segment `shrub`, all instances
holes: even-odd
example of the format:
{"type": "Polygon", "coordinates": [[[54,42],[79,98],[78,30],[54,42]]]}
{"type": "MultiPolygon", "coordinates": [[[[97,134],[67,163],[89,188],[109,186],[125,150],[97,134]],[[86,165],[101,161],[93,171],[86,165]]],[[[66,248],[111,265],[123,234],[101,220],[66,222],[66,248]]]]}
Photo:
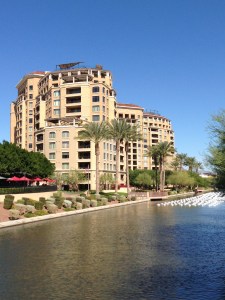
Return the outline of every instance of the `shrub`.
{"type": "Polygon", "coordinates": [[[23,215],[28,218],[30,217],[33,217],[46,215],[49,213],[47,211],[43,210],[36,210],[36,212],[34,213],[30,213],[30,212],[23,215]]]}
{"type": "Polygon", "coordinates": [[[70,211],[74,211],[75,209],[76,208],[68,207],[63,209],[65,210],[63,211],[67,211],[65,212],[70,211]]]}
{"type": "Polygon", "coordinates": [[[136,196],[131,196],[131,201],[136,201],[136,196]]]}
{"type": "Polygon", "coordinates": [[[53,204],[49,204],[47,207],[48,212],[51,214],[53,213],[53,214],[57,212],[58,210],[58,209],[57,205],[53,204]]]}
{"type": "Polygon", "coordinates": [[[103,205],[107,205],[108,203],[108,199],[106,198],[101,198],[101,204],[103,205]]]}
{"type": "Polygon", "coordinates": [[[23,199],[19,199],[15,202],[21,204],[25,204],[25,201],[23,199]]]}
{"type": "Polygon", "coordinates": [[[18,210],[14,209],[10,209],[9,212],[9,219],[11,220],[15,220],[19,219],[20,212],[18,210]]]}
{"type": "Polygon", "coordinates": [[[76,207],[77,211],[78,210],[82,209],[82,203],[81,202],[77,202],[76,207]]]}
{"type": "Polygon", "coordinates": [[[20,214],[21,215],[25,213],[26,211],[26,206],[23,204],[15,203],[14,205],[14,209],[18,210],[20,214]]]}
{"type": "Polygon", "coordinates": [[[90,202],[90,206],[93,207],[97,207],[98,205],[98,204],[97,200],[91,200],[90,202]]]}
{"type": "Polygon", "coordinates": [[[89,208],[90,206],[90,200],[86,199],[82,200],[82,207],[85,208],[89,208]]]}
{"type": "Polygon", "coordinates": [[[30,205],[26,205],[26,212],[34,213],[36,210],[34,206],[30,205]]]}
{"type": "Polygon", "coordinates": [[[3,209],[11,209],[13,204],[14,198],[14,196],[12,195],[5,195],[3,207],[5,208],[3,209]]]}
{"type": "Polygon", "coordinates": [[[39,197],[39,201],[42,203],[45,203],[46,200],[45,197],[39,197]]]}
{"type": "Polygon", "coordinates": [[[82,197],[78,196],[76,198],[76,202],[80,202],[81,204],[82,200],[82,197]]]}
{"type": "Polygon", "coordinates": [[[80,193],[81,198],[82,197],[86,197],[86,194],[84,193],[80,193]]]}
{"type": "Polygon", "coordinates": [[[42,210],[44,205],[45,204],[39,201],[36,201],[35,204],[35,208],[38,210],[42,210]]]}
{"type": "Polygon", "coordinates": [[[30,205],[34,206],[36,201],[32,199],[28,198],[21,198],[24,200],[24,204],[26,205],[30,205]]]}
{"type": "Polygon", "coordinates": [[[68,200],[64,200],[62,205],[63,205],[64,208],[71,208],[72,204],[72,201],[68,200]]]}

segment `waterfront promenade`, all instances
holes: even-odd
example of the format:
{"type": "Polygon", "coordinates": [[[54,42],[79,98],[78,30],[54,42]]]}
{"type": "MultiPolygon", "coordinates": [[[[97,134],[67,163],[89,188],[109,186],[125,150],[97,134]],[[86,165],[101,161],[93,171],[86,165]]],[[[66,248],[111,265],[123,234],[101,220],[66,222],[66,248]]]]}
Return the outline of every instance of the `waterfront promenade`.
{"type": "MultiPolygon", "coordinates": [[[[147,198],[141,200],[131,201],[120,203],[111,203],[107,205],[95,207],[86,208],[84,209],[71,211],[67,212],[60,210],[56,213],[54,214],[50,214],[42,216],[39,216],[28,218],[21,217],[23,218],[16,220],[9,220],[9,215],[8,211],[3,208],[4,195],[0,195],[0,228],[2,228],[31,223],[41,221],[63,217],[73,215],[81,214],[95,211],[112,208],[117,208],[115,207],[130,205],[145,202],[150,200],[151,199],[147,198]]],[[[52,192],[48,192],[44,193],[32,193],[32,199],[38,201],[40,196],[41,197],[50,197],[52,194],[52,192]]],[[[25,194],[16,194],[15,197],[15,201],[22,198],[22,197],[26,197],[29,195],[25,194]]]]}

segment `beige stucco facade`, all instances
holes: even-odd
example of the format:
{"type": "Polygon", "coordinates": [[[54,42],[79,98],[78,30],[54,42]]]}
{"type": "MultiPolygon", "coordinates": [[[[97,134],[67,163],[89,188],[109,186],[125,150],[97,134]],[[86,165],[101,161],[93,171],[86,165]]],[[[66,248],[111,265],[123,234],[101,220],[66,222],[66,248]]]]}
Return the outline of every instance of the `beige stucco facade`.
{"type": "MultiPolygon", "coordinates": [[[[41,151],[55,165],[56,171],[66,175],[71,170],[80,170],[87,174],[87,181],[83,183],[91,188],[95,188],[95,173],[96,165],[94,143],[87,141],[78,140],[78,133],[82,128],[83,122],[90,122],[109,121],[115,118],[124,119],[139,126],[144,140],[130,143],[129,164],[130,169],[148,169],[154,168],[151,159],[143,157],[147,147],[161,141],[174,141],[174,134],[169,120],[159,115],[144,112],[143,108],[137,105],[117,103],[111,72],[98,65],[94,68],[86,68],[62,69],[51,72],[34,72],[27,75],[17,84],[18,97],[11,105],[11,141],[23,148],[32,151],[41,151]]],[[[111,173],[115,177],[116,161],[115,145],[114,141],[103,141],[100,145],[100,173],[111,173]]],[[[120,183],[126,185],[124,144],[121,144],[120,165],[120,183]]]]}

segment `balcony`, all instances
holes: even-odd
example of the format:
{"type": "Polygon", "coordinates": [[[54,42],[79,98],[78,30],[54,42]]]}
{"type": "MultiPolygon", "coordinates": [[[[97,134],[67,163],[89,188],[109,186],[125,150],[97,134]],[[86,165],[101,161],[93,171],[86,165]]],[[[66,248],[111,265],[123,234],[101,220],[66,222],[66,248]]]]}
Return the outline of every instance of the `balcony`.
{"type": "Polygon", "coordinates": [[[72,104],[81,103],[81,96],[77,96],[79,97],[67,97],[66,100],[66,104],[68,105],[72,104]]]}
{"type": "Polygon", "coordinates": [[[86,159],[84,160],[89,159],[90,159],[90,151],[86,152],[79,152],[78,154],[78,158],[81,159],[86,159]]]}
{"type": "Polygon", "coordinates": [[[66,93],[67,95],[70,94],[80,94],[81,92],[81,87],[76,87],[78,88],[70,88],[66,89],[66,93]]]}
{"type": "Polygon", "coordinates": [[[90,148],[90,141],[79,141],[78,144],[78,149],[90,148]]]}
{"type": "Polygon", "coordinates": [[[81,106],[76,106],[78,107],[66,107],[66,112],[67,114],[76,113],[80,113],[81,111],[81,106]]]}

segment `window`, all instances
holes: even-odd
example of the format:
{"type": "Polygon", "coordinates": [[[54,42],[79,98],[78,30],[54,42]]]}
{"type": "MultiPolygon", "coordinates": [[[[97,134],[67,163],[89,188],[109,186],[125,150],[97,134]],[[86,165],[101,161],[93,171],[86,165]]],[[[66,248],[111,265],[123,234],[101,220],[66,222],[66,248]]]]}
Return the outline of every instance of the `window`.
{"type": "Polygon", "coordinates": [[[56,97],[60,96],[60,92],[61,91],[57,90],[53,92],[54,97],[56,97]]]}
{"type": "Polygon", "coordinates": [[[29,122],[30,124],[33,123],[33,118],[29,118],[29,122]]]}
{"type": "Polygon", "coordinates": [[[100,116],[98,115],[93,115],[92,117],[92,121],[99,121],[100,120],[100,116]]]}
{"type": "Polygon", "coordinates": [[[55,159],[55,153],[53,152],[51,153],[49,153],[49,159],[55,159]]]}
{"type": "Polygon", "coordinates": [[[33,102],[29,102],[29,108],[33,108],[33,102]]]}
{"type": "Polygon", "coordinates": [[[29,94],[29,99],[33,99],[33,94],[29,94]]]}
{"type": "Polygon", "coordinates": [[[29,88],[30,91],[34,90],[33,89],[33,85],[30,85],[29,88]]]}
{"type": "Polygon", "coordinates": [[[92,98],[92,102],[99,102],[99,96],[93,96],[92,98]]]}
{"type": "Polygon", "coordinates": [[[62,152],[62,159],[69,159],[69,152],[62,152]]]}
{"type": "Polygon", "coordinates": [[[69,141],[63,141],[62,144],[62,148],[69,148],[69,141]]]}
{"type": "Polygon", "coordinates": [[[33,148],[32,147],[32,143],[29,143],[29,149],[33,148]]]}
{"type": "Polygon", "coordinates": [[[93,112],[97,112],[100,111],[100,106],[99,105],[97,106],[93,106],[92,109],[93,112]]]}
{"type": "Polygon", "coordinates": [[[92,92],[95,93],[99,92],[99,87],[97,86],[92,88],[92,92]]]}
{"type": "Polygon", "coordinates": [[[49,142],[49,148],[51,149],[55,149],[56,147],[54,146],[56,146],[55,142],[49,142]]]}
{"type": "Polygon", "coordinates": [[[29,115],[32,115],[33,114],[33,110],[29,110],[29,115]]]}
{"type": "Polygon", "coordinates": [[[29,141],[32,141],[33,140],[33,136],[31,135],[29,135],[29,141]]]}
{"type": "Polygon", "coordinates": [[[103,93],[105,93],[105,87],[103,87],[102,90],[103,93]]]}
{"type": "Polygon", "coordinates": [[[105,97],[103,95],[103,103],[105,103],[105,97]]]}
{"type": "Polygon", "coordinates": [[[105,106],[103,106],[103,112],[105,112],[105,106]]]}
{"type": "Polygon", "coordinates": [[[33,131],[33,127],[31,126],[29,126],[29,132],[32,132],[33,131]]]}
{"type": "Polygon", "coordinates": [[[62,134],[62,138],[68,138],[69,136],[69,131],[63,131],[62,134]]]}
{"type": "Polygon", "coordinates": [[[54,106],[60,106],[60,100],[58,99],[56,100],[54,100],[53,104],[54,102],[54,106]]]}
{"type": "Polygon", "coordinates": [[[69,169],[69,163],[62,163],[62,168],[63,170],[68,169],[69,169]]]}
{"type": "Polygon", "coordinates": [[[56,137],[56,133],[54,132],[49,132],[49,138],[52,139],[56,137]]]}
{"type": "Polygon", "coordinates": [[[54,109],[54,115],[60,115],[60,109],[54,109]]]}

